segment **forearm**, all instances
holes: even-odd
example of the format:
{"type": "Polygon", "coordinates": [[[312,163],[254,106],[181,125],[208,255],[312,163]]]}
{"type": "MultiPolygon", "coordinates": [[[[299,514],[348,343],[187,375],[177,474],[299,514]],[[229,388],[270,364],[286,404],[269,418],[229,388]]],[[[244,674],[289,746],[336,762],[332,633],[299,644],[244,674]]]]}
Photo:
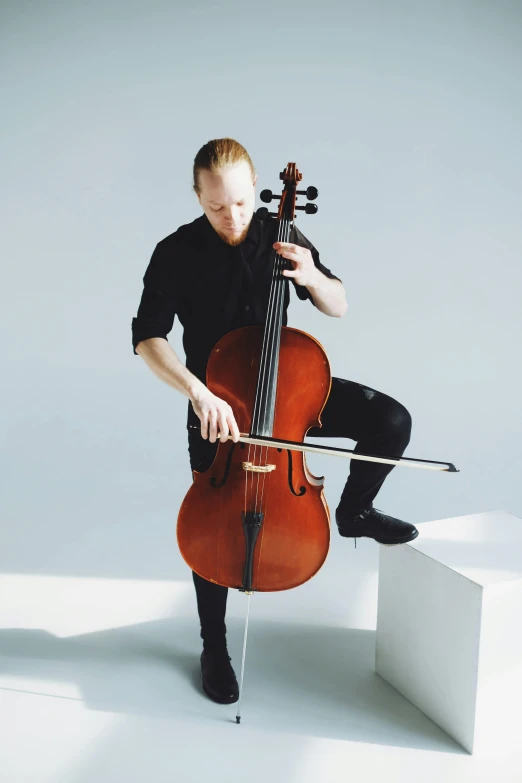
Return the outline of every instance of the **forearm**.
{"type": "Polygon", "coordinates": [[[186,368],[174,351],[166,339],[154,337],[139,342],[135,350],[143,359],[149,367],[161,380],[191,399],[205,387],[197,377],[186,368]]]}
{"type": "Polygon", "coordinates": [[[347,305],[344,287],[341,281],[327,277],[320,270],[316,269],[316,273],[311,284],[307,285],[306,287],[312,296],[315,306],[324,314],[334,317],[341,317],[346,311],[347,305]]]}
{"type": "Polygon", "coordinates": [[[191,400],[193,408],[201,423],[201,434],[204,439],[208,438],[213,443],[219,437],[224,443],[230,434],[234,442],[239,442],[240,432],[231,407],[226,401],[213,394],[195,375],[191,373],[179,359],[167,340],[157,337],[153,337],[139,342],[135,349],[154,373],[163,381],[185,395],[191,400]]]}

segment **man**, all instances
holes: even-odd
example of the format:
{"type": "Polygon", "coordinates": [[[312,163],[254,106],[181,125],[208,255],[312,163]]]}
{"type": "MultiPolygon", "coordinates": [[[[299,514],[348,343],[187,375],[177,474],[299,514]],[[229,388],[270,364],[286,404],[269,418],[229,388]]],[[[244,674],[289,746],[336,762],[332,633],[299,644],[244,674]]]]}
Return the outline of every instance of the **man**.
{"type": "MultiPolygon", "coordinates": [[[[347,308],[343,284],[319,259],[318,251],[295,226],[288,242],[275,242],[277,221],[270,217],[263,220],[254,215],[256,173],[247,151],[233,138],[211,140],[198,151],[193,165],[193,187],[204,214],[158,242],[144,276],[144,288],[137,315],[132,322],[134,350],[160,379],[190,398],[187,423],[191,469],[204,472],[212,463],[219,442],[230,436],[237,443],[239,432],[232,408],[205,386],[205,369],[210,352],[222,335],[241,326],[265,323],[272,272],[272,249],[291,261],[292,268],[282,272],[286,278],[283,325],[286,325],[291,282],[299,299],[308,299],[326,316],[341,317],[347,308]],[[186,367],[179,359],[166,340],[177,314],[182,325],[186,367]]],[[[330,395],[321,415],[322,427],[309,430],[308,436],[345,437],[357,441],[355,452],[400,458],[409,442],[412,418],[404,406],[387,395],[355,382],[333,377],[330,395]]],[[[386,544],[403,544],[419,535],[415,526],[374,509],[373,500],[393,466],[354,459],[335,516],[340,536],[351,537],[367,536],[386,544]]],[[[220,703],[231,703],[238,700],[238,684],[227,652],[225,617],[228,588],[212,583],[193,572],[203,643],[201,658],[202,684],[206,695],[220,703]]]]}

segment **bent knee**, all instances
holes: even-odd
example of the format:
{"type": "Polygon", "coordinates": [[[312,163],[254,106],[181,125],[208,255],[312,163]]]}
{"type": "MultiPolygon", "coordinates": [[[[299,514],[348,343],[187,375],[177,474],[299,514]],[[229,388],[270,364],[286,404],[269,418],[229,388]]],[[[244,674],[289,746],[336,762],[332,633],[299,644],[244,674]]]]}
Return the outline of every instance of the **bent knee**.
{"type": "Polygon", "coordinates": [[[404,405],[395,401],[390,411],[388,421],[388,425],[390,429],[403,439],[409,441],[411,435],[412,425],[412,418],[410,413],[404,405]]]}
{"type": "Polygon", "coordinates": [[[393,419],[395,423],[398,428],[411,430],[412,424],[412,418],[410,413],[406,407],[400,403],[397,402],[394,407],[393,414],[393,419]]]}

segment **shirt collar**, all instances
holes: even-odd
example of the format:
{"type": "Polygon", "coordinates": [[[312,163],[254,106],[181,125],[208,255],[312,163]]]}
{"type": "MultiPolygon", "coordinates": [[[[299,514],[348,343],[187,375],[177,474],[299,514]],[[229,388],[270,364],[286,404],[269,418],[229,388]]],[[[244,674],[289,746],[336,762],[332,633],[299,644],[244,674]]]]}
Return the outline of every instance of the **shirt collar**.
{"type": "Polygon", "coordinates": [[[258,235],[257,224],[258,219],[254,211],[249,227],[248,232],[245,238],[244,242],[257,243],[258,239],[258,235]]]}

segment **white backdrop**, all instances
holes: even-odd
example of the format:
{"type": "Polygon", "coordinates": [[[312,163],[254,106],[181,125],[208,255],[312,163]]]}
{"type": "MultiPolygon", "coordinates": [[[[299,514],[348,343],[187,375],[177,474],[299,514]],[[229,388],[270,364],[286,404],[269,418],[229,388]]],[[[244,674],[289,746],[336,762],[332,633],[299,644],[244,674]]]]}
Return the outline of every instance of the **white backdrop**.
{"type": "MultiPolygon", "coordinates": [[[[177,509],[190,482],[185,427],[186,399],[159,381],[132,351],[130,324],[139,303],[143,273],[157,241],[202,213],[191,189],[192,160],[200,146],[210,139],[229,134],[248,148],[259,175],[258,189],[280,187],[278,172],[292,160],[319,192],[317,216],[299,215],[299,226],[318,248],[323,262],[345,281],[349,307],[344,319],[328,318],[294,298],[289,324],[310,331],[326,347],[334,374],[364,383],[398,398],[413,415],[413,435],[405,456],[451,461],[462,471],[457,475],[395,468],[375,501],[375,506],[416,524],[435,518],[498,509],[522,514],[520,486],[521,190],[521,8],[519,3],[411,2],[235,3],[109,2],[6,3],[2,12],[3,107],[2,242],[2,527],[1,568],[10,573],[186,580],[190,575],[178,552],[174,533],[177,509]]],[[[308,460],[313,471],[326,474],[326,496],[334,509],[350,463],[316,455],[308,460]]],[[[377,547],[359,551],[359,565],[375,567],[377,547]]],[[[344,561],[350,543],[336,537],[331,557],[344,561]]],[[[178,323],[169,337],[182,356],[178,323]]],[[[334,567],[321,578],[336,580],[334,567]]],[[[356,612],[354,600],[343,612],[356,612]]]]}

